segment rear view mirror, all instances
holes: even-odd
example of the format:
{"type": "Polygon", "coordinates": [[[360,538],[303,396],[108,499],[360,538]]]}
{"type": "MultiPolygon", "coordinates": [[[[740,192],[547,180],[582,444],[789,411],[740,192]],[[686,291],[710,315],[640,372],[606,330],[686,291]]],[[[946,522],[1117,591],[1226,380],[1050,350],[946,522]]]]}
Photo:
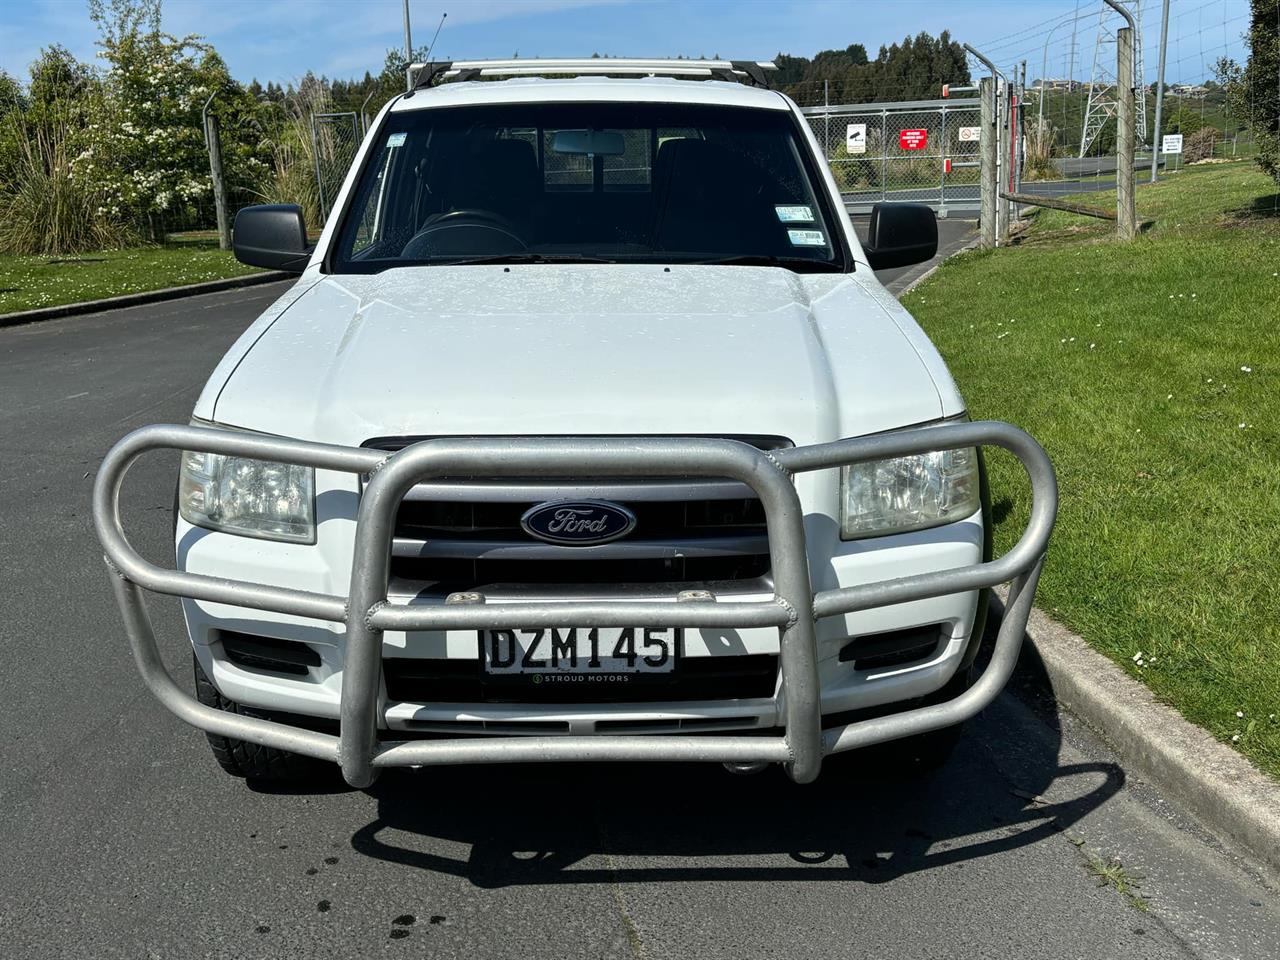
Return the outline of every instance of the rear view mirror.
{"type": "Polygon", "coordinates": [[[867,238],[864,249],[872,270],[906,266],[931,260],[936,254],[938,235],[936,218],[931,208],[921,204],[894,203],[890,204],[876,204],[872,208],[867,238]]]}
{"type": "Polygon", "coordinates": [[[554,133],[552,141],[552,151],[558,154],[613,156],[623,155],[625,148],[624,140],[621,132],[602,130],[561,130],[554,133]]]}
{"type": "Polygon", "coordinates": [[[291,204],[256,205],[243,208],[238,212],[233,225],[233,251],[236,259],[245,264],[301,274],[305,267],[313,249],[307,242],[305,222],[301,207],[291,204]]]}

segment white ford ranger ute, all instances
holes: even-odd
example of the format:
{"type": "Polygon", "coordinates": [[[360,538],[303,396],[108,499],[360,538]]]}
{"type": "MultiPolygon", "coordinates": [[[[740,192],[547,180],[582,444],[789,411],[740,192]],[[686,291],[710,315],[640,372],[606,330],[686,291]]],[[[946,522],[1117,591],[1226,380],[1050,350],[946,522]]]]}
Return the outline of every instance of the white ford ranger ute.
{"type": "Polygon", "coordinates": [[[961,396],[934,346],[872,270],[926,260],[936,251],[936,223],[927,207],[888,204],[873,212],[867,246],[860,244],[814,137],[796,105],[765,83],[769,64],[717,61],[434,62],[420,68],[416,89],[390,102],[368,132],[314,249],[296,206],[248,207],[235,220],[235,252],[243,262],[297,271],[299,280],[248,329],[215,368],[188,424],[142,427],[106,456],[95,489],[95,518],[137,663],[147,684],[172,711],[205,731],[226,771],[251,778],[303,776],[318,759],[337,762],[349,784],[366,786],[382,767],[539,760],[704,760],[745,772],[780,763],[800,783],[817,777],[824,756],[891,740],[934,759],[1004,684],[1015,661],[1056,509],[1053,470],[1035,441],[1009,424],[969,421],[961,396]],[[181,449],[173,570],[144,561],[125,540],[117,499],[123,474],[138,455],[161,448],[181,449]],[[1004,447],[1023,461],[1033,491],[1030,519],[1019,543],[992,559],[982,445],[1004,447]],[[142,591],[181,596],[195,661],[196,698],[164,672],[142,591]],[[1012,583],[988,665],[975,675],[988,587],[1012,583]]]}

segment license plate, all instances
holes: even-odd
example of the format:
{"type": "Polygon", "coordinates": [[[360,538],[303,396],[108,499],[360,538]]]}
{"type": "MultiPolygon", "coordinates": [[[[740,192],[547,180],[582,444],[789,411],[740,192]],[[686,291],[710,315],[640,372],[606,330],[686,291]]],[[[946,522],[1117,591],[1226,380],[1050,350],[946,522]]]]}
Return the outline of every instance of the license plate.
{"type": "Polygon", "coordinates": [[[533,675],[537,677],[596,675],[600,676],[669,674],[674,671],[681,640],[681,631],[677,628],[550,628],[544,629],[486,630],[479,633],[484,673],[491,676],[533,675]]]}

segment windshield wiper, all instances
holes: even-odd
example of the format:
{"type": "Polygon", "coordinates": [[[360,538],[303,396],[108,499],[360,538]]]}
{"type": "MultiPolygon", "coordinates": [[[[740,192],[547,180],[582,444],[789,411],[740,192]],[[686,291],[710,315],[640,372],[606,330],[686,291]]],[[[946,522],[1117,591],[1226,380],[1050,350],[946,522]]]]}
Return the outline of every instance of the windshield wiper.
{"type": "Polygon", "coordinates": [[[755,266],[773,266],[782,267],[798,272],[839,272],[840,268],[834,263],[797,257],[782,257],[771,255],[739,255],[730,257],[702,260],[683,261],[684,263],[694,265],[732,265],[755,266]]]}
{"type": "Polygon", "coordinates": [[[437,265],[515,264],[550,263],[573,263],[614,264],[617,260],[600,257],[578,254],[548,254],[527,252],[527,253],[492,255],[473,257],[434,259],[421,262],[437,265]]]}

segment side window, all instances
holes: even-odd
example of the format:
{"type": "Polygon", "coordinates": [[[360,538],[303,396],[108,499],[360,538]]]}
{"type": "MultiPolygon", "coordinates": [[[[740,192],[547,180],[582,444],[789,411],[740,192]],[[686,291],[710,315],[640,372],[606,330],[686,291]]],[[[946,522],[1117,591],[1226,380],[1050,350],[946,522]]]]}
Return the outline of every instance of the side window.
{"type": "Polygon", "coordinates": [[[373,246],[382,239],[386,228],[385,222],[386,192],[391,179],[397,156],[403,152],[404,134],[393,134],[384,148],[360,212],[352,244],[352,255],[357,255],[373,246]]]}

